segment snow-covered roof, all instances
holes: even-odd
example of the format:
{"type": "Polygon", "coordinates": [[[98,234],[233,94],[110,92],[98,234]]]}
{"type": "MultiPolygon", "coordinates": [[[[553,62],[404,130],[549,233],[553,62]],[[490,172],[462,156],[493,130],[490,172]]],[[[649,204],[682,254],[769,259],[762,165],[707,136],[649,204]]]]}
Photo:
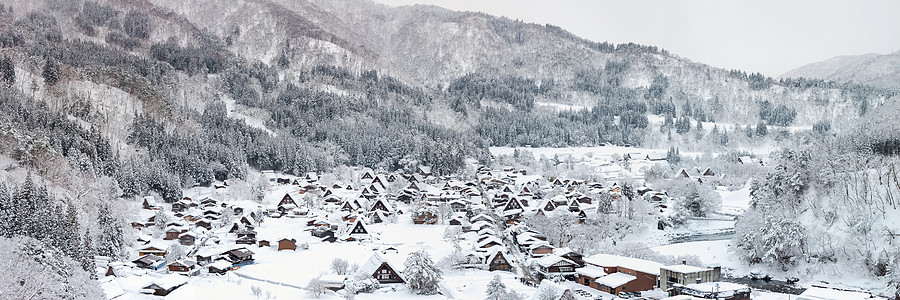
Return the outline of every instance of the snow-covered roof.
{"type": "Polygon", "coordinates": [[[659,275],[660,269],[663,265],[659,263],[651,261],[608,254],[596,254],[584,259],[586,263],[598,266],[607,267],[622,267],[650,274],[659,275]]]}
{"type": "Polygon", "coordinates": [[[602,277],[606,275],[607,275],[603,268],[587,265],[587,266],[580,268],[575,269],[576,273],[579,274],[589,277],[596,278],[602,277]]]}
{"type": "Polygon", "coordinates": [[[671,271],[679,273],[692,273],[705,271],[710,270],[706,268],[702,268],[688,265],[680,264],[682,265],[675,265],[665,266],[660,269],[665,269],[671,271]]]}
{"type": "Polygon", "coordinates": [[[547,242],[542,240],[539,240],[527,248],[530,250],[534,250],[538,248],[555,248],[547,242]]]}
{"type": "Polygon", "coordinates": [[[494,224],[487,221],[480,220],[482,221],[478,221],[471,224],[473,228],[480,228],[484,226],[488,226],[492,228],[495,228],[496,226],[494,224]]]}
{"type": "Polygon", "coordinates": [[[100,279],[100,285],[104,292],[106,299],[114,299],[123,295],[124,291],[118,283],[113,276],[109,276],[102,279],[100,279]]]}
{"type": "Polygon", "coordinates": [[[493,220],[493,217],[487,215],[483,213],[481,213],[469,219],[472,220],[483,218],[487,220],[493,220]]]}
{"type": "Polygon", "coordinates": [[[207,267],[210,267],[215,268],[220,270],[224,270],[228,269],[232,267],[232,264],[224,260],[219,260],[211,264],[207,265],[207,267]]]}
{"type": "Polygon", "coordinates": [[[489,237],[483,240],[476,245],[479,247],[479,248],[489,244],[492,242],[502,245],[502,241],[501,241],[493,236],[489,236],[489,237]]]}
{"type": "Polygon", "coordinates": [[[560,256],[564,256],[564,255],[572,253],[578,253],[568,247],[563,247],[561,248],[557,248],[553,250],[553,253],[560,256]]]}
{"type": "Polygon", "coordinates": [[[606,286],[612,288],[617,288],[632,281],[636,279],[635,276],[623,273],[614,273],[602,277],[595,280],[597,284],[606,286]]]}
{"type": "Polygon", "coordinates": [[[368,276],[374,275],[376,271],[383,263],[387,263],[389,267],[400,275],[403,269],[397,268],[403,265],[393,263],[389,260],[388,260],[378,252],[373,252],[372,256],[362,265],[359,267],[358,272],[363,275],[368,276]]]}
{"type": "Polygon", "coordinates": [[[490,228],[485,228],[478,231],[479,236],[480,235],[497,235],[496,231],[490,228]]]}
{"type": "Polygon", "coordinates": [[[152,284],[164,289],[168,290],[187,283],[187,277],[177,274],[169,274],[169,275],[159,278],[153,281],[152,284]]]}
{"type": "Polygon", "coordinates": [[[572,265],[576,264],[572,261],[554,254],[550,254],[541,258],[536,261],[540,266],[545,267],[549,267],[561,262],[572,265]]]}

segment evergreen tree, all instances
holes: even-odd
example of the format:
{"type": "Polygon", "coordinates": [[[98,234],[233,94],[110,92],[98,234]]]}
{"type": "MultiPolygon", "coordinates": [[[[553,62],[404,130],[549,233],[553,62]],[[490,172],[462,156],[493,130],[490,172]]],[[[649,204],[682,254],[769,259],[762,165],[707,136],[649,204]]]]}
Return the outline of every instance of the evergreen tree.
{"type": "Polygon", "coordinates": [[[12,237],[14,232],[15,212],[15,204],[12,197],[9,193],[5,184],[0,182],[0,237],[12,237]]]}
{"type": "Polygon", "coordinates": [[[719,144],[723,146],[727,146],[729,141],[728,131],[723,129],[722,133],[719,138],[719,144]]]}
{"type": "Polygon", "coordinates": [[[673,165],[678,165],[676,164],[680,163],[681,159],[680,155],[678,151],[675,147],[670,147],[670,148],[667,152],[666,158],[667,162],[673,165]]]}
{"type": "Polygon", "coordinates": [[[15,81],[15,67],[13,62],[8,56],[4,56],[0,62],[0,78],[8,85],[12,85],[15,81]]]}
{"type": "Polygon", "coordinates": [[[47,85],[53,85],[60,80],[61,72],[59,62],[49,57],[45,62],[42,73],[44,80],[47,85]]]}
{"type": "Polygon", "coordinates": [[[84,236],[82,240],[82,245],[80,251],[76,252],[78,256],[78,260],[84,270],[89,272],[95,276],[96,276],[96,270],[95,258],[96,252],[93,240],[91,234],[90,229],[87,229],[84,236]]]}
{"type": "Polygon", "coordinates": [[[438,293],[439,287],[439,283],[442,278],[442,272],[434,263],[428,254],[422,250],[418,250],[409,254],[405,262],[404,278],[408,287],[413,293],[423,295],[432,295],[438,293]]]}
{"type": "Polygon", "coordinates": [[[688,117],[682,116],[682,117],[677,119],[675,123],[676,132],[680,134],[683,134],[689,132],[691,127],[691,123],[688,117]]]}
{"type": "Polygon", "coordinates": [[[761,121],[757,125],[755,133],[758,136],[763,137],[767,135],[768,133],[767,127],[765,123],[761,121]]]}
{"type": "Polygon", "coordinates": [[[123,247],[124,249],[126,243],[124,239],[124,231],[122,227],[122,223],[112,212],[108,204],[101,204],[99,211],[98,226],[99,224],[100,233],[97,240],[98,240],[99,244],[97,248],[97,254],[110,257],[114,259],[121,257],[123,247]]]}
{"type": "Polygon", "coordinates": [[[486,300],[503,300],[507,294],[506,286],[502,283],[500,275],[496,275],[489,283],[487,286],[486,295],[486,300]]]}

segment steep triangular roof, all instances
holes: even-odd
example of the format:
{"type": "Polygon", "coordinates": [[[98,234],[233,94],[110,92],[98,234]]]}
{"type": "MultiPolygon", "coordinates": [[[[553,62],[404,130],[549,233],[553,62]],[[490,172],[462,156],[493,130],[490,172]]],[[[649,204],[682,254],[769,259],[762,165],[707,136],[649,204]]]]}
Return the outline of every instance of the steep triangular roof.
{"type": "Polygon", "coordinates": [[[372,277],[376,274],[374,273],[383,266],[390,268],[394,273],[403,279],[402,273],[402,269],[398,268],[401,265],[397,265],[386,259],[376,250],[372,255],[364,264],[360,266],[357,272],[368,277],[372,277]]]}
{"type": "Polygon", "coordinates": [[[504,206],[503,210],[506,211],[514,210],[519,209],[523,209],[523,206],[520,201],[516,198],[510,198],[504,206]]]}
{"type": "Polygon", "coordinates": [[[352,225],[347,228],[347,230],[346,234],[351,235],[369,235],[370,233],[369,229],[368,229],[366,224],[359,218],[357,218],[352,225]]]}
{"type": "Polygon", "coordinates": [[[384,199],[380,198],[376,200],[376,201],[369,210],[370,211],[382,211],[387,212],[389,213],[393,211],[393,207],[387,203],[384,199]]]}

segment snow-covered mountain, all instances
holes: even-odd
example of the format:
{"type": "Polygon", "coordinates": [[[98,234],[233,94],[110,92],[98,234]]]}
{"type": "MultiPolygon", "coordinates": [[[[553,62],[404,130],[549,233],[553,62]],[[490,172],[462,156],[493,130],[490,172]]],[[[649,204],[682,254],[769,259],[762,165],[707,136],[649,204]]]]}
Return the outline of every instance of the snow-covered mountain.
{"type": "Polygon", "coordinates": [[[778,78],[800,77],[821,79],[842,82],[850,82],[883,88],[896,89],[900,88],[900,51],[889,54],[870,54],[850,56],[839,56],[823,61],[805,65],[787,72],[778,78]]]}

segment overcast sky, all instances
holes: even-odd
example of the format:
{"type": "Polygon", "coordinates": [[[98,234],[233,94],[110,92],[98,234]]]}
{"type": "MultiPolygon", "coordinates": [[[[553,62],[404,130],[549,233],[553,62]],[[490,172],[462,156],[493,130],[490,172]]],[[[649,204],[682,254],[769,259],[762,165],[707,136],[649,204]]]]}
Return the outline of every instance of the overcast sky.
{"type": "Polygon", "coordinates": [[[726,69],[736,68],[751,72],[759,72],[774,77],[799,66],[841,55],[853,55],[871,53],[887,54],[900,50],[900,1],[894,0],[777,0],[731,1],[716,0],[664,1],[634,0],[623,1],[567,0],[548,1],[526,0],[375,0],[389,5],[431,4],[455,10],[476,11],[542,24],[554,24],[586,39],[616,43],[633,42],[658,46],[680,56],[726,69]]]}

